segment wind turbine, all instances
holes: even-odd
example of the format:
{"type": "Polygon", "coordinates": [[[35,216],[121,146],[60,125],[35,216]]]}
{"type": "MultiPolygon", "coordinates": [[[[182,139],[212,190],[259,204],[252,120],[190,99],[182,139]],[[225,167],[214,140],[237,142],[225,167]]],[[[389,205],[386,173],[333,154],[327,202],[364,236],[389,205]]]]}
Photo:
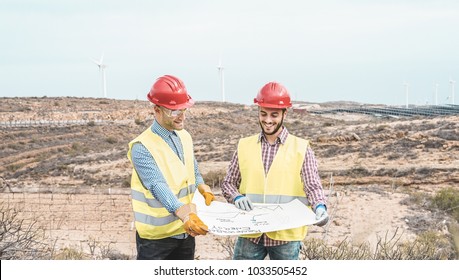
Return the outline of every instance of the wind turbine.
{"type": "Polygon", "coordinates": [[[455,93],[454,90],[455,82],[457,81],[455,81],[450,78],[449,82],[451,85],[451,99],[453,106],[455,103],[455,95],[454,97],[455,93]]]}
{"type": "Polygon", "coordinates": [[[219,63],[217,67],[219,74],[221,87],[222,101],[225,102],[225,96],[224,79],[224,67],[222,66],[221,57],[219,60],[219,63]]]}
{"type": "Polygon", "coordinates": [[[439,84],[437,83],[435,83],[435,105],[438,105],[438,88],[439,84]]]}
{"type": "Polygon", "coordinates": [[[403,84],[405,88],[406,100],[406,108],[410,107],[408,105],[408,96],[409,84],[406,82],[403,83],[403,84]]]}
{"type": "Polygon", "coordinates": [[[104,54],[103,52],[99,61],[92,59],[95,64],[98,65],[99,69],[99,72],[101,76],[101,85],[104,98],[107,98],[106,85],[105,68],[108,66],[104,64],[103,65],[103,60],[104,54]]]}

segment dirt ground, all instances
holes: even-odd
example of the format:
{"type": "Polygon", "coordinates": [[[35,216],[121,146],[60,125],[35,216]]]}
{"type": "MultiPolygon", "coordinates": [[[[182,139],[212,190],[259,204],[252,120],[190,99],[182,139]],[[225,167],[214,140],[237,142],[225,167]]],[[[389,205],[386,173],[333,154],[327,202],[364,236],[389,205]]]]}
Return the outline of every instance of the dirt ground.
{"type": "MultiPolygon", "coordinates": [[[[431,217],[432,213],[418,208],[414,208],[404,203],[409,195],[374,186],[371,190],[367,188],[358,188],[352,191],[334,190],[329,200],[330,221],[325,227],[312,226],[308,227],[308,234],[306,238],[316,238],[325,240],[329,244],[336,244],[344,240],[348,241],[357,246],[363,243],[369,244],[373,249],[376,245],[378,239],[391,238],[395,235],[403,240],[413,240],[422,227],[416,223],[424,222],[424,226],[445,232],[447,229],[443,219],[431,217]]],[[[196,255],[201,259],[225,259],[229,257],[229,252],[222,245],[230,240],[234,242],[235,237],[227,237],[208,234],[209,235],[196,237],[197,245],[196,255]]],[[[220,196],[218,201],[225,201],[220,196]]]]}
{"type": "MultiPolygon", "coordinates": [[[[306,111],[289,111],[285,123],[291,134],[310,139],[319,164],[319,171],[325,191],[328,196],[328,206],[331,217],[329,224],[323,227],[310,226],[307,238],[320,238],[332,243],[347,240],[357,244],[364,242],[376,243],[379,238],[396,234],[410,240],[422,232],[430,230],[445,232],[448,217],[426,210],[422,204],[414,204],[411,198],[415,195],[432,195],[446,187],[459,187],[459,116],[416,117],[389,118],[345,113],[327,114],[311,114],[306,111]]],[[[19,190],[23,192],[76,192],[86,189],[129,189],[131,166],[126,156],[127,143],[149,126],[153,120],[150,103],[143,101],[82,98],[0,98],[0,192],[7,193],[19,190]]],[[[212,186],[219,200],[224,200],[219,194],[219,182],[224,175],[239,138],[259,132],[255,107],[238,104],[211,102],[198,102],[187,117],[186,128],[193,136],[195,152],[201,171],[207,183],[212,186]]],[[[197,256],[201,259],[225,259],[229,255],[221,245],[227,243],[224,238],[209,234],[197,238],[197,256]]],[[[315,109],[327,109],[350,104],[313,104],[315,109]]]]}

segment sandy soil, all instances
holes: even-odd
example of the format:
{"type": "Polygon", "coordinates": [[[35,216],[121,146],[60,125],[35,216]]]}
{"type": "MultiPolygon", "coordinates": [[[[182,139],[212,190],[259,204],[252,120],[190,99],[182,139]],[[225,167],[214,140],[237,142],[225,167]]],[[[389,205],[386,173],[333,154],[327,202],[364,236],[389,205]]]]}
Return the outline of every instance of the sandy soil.
{"type": "MultiPolygon", "coordinates": [[[[445,221],[449,218],[425,210],[422,206],[414,204],[408,199],[414,194],[432,195],[445,187],[459,187],[459,116],[388,118],[351,114],[310,114],[306,111],[289,111],[285,124],[291,134],[310,139],[319,164],[319,169],[324,187],[329,197],[328,205],[331,219],[327,227],[310,226],[308,238],[320,238],[332,243],[346,239],[356,244],[367,242],[374,244],[380,237],[389,236],[396,232],[409,240],[424,231],[431,230],[445,232],[445,221]],[[333,188],[329,183],[333,177],[333,188]]],[[[131,166],[126,156],[127,143],[149,126],[153,120],[149,102],[105,99],[53,98],[2,98],[0,106],[0,190],[6,193],[18,188],[27,192],[45,192],[50,193],[68,190],[75,192],[84,189],[129,189],[131,166]],[[85,121],[76,125],[68,121],[85,121]]],[[[211,102],[198,102],[187,117],[186,129],[193,135],[195,152],[203,176],[218,195],[220,179],[224,175],[239,138],[259,132],[255,107],[238,104],[211,102]]],[[[221,244],[226,244],[225,240],[211,234],[198,238],[197,255],[202,259],[225,259],[228,254],[221,244]]],[[[328,108],[341,106],[340,102],[321,106],[328,108]]],[[[313,103],[315,109],[322,107],[313,103]]]]}
{"type": "MultiPolygon", "coordinates": [[[[441,220],[433,221],[430,213],[421,209],[413,209],[413,207],[403,203],[409,195],[382,188],[374,187],[374,189],[358,188],[352,191],[333,190],[329,200],[330,221],[325,227],[312,226],[308,227],[308,234],[306,238],[316,238],[324,240],[329,244],[335,244],[345,240],[357,245],[364,243],[370,244],[371,248],[375,248],[377,241],[386,238],[390,238],[395,235],[403,240],[413,240],[416,236],[416,231],[419,230],[416,220],[426,221],[439,230],[447,231],[445,224],[441,220]]],[[[229,258],[229,252],[221,245],[234,243],[234,237],[225,237],[210,234],[197,237],[197,256],[201,259],[225,259],[229,258]]],[[[218,201],[225,201],[220,196],[218,201]]],[[[331,193],[327,190],[327,194],[331,193]]]]}

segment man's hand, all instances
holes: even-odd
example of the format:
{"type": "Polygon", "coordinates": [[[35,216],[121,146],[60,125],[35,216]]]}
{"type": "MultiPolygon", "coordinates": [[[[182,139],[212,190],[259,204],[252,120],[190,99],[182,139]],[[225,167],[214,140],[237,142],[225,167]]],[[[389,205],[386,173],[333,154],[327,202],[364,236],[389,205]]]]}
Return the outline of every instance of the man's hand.
{"type": "Polygon", "coordinates": [[[253,210],[253,205],[249,198],[245,196],[242,195],[235,197],[234,202],[235,206],[239,209],[247,211],[253,210]]]}
{"type": "Polygon", "coordinates": [[[208,227],[201,220],[196,213],[196,204],[190,203],[182,206],[176,210],[175,215],[182,220],[184,229],[188,234],[194,237],[198,235],[206,235],[208,231],[208,227]]]}
{"type": "Polygon", "coordinates": [[[215,197],[211,190],[211,189],[208,185],[204,184],[200,184],[198,187],[199,192],[202,194],[205,199],[205,203],[208,207],[211,203],[211,202],[215,200],[215,197]]]}
{"type": "Polygon", "coordinates": [[[316,207],[315,212],[316,216],[316,220],[319,220],[324,219],[314,225],[320,226],[323,226],[327,224],[329,220],[329,216],[326,209],[325,205],[321,204],[320,204],[316,207]]]}

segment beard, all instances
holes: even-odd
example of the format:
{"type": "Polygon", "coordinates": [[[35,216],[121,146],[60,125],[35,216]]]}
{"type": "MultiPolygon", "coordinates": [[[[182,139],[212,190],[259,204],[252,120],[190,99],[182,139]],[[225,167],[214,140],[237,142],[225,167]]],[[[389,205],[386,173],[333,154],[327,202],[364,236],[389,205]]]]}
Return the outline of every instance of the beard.
{"type": "Polygon", "coordinates": [[[259,124],[262,130],[265,135],[272,135],[276,134],[281,127],[282,127],[284,118],[283,116],[282,119],[280,122],[273,131],[274,132],[269,133],[265,131],[261,122],[259,120],[259,124]]]}

